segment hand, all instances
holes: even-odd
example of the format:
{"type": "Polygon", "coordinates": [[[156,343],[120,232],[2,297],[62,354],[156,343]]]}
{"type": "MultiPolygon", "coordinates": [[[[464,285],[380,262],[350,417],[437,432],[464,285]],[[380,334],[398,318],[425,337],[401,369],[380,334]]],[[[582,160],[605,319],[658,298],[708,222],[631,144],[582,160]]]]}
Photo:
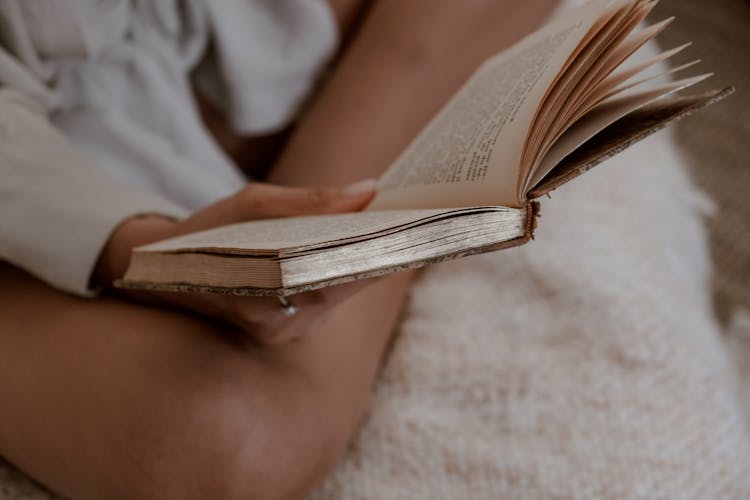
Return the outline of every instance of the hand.
{"type": "MultiPolygon", "coordinates": [[[[158,216],[141,216],[128,219],[117,227],[103,249],[96,267],[95,278],[98,283],[109,284],[124,275],[134,247],[196,231],[233,223],[258,219],[304,215],[351,212],[361,210],[375,194],[375,181],[365,180],[343,188],[314,188],[288,187],[259,183],[252,183],[234,195],[214,203],[181,222],[158,216]]],[[[258,341],[266,344],[283,342],[299,337],[314,323],[323,319],[330,309],[352,295],[373,280],[366,280],[296,295],[290,299],[298,310],[296,315],[285,317],[278,298],[226,296],[212,294],[153,292],[126,292],[129,296],[141,301],[167,304],[230,322],[241,328],[258,341]]]]}

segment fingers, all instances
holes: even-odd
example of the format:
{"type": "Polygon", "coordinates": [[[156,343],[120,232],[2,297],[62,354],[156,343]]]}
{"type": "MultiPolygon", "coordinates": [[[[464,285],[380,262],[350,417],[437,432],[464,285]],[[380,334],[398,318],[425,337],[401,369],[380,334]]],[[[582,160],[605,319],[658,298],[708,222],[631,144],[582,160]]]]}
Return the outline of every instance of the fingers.
{"type": "Polygon", "coordinates": [[[316,325],[328,313],[331,306],[321,292],[310,292],[293,296],[289,300],[296,310],[294,314],[290,315],[285,314],[281,302],[275,297],[264,298],[246,297],[233,297],[234,304],[232,314],[234,318],[234,323],[241,327],[249,336],[262,345],[277,345],[289,342],[302,337],[316,325]]]}
{"type": "Polygon", "coordinates": [[[258,219],[307,215],[353,212],[361,210],[375,196],[376,180],[368,179],[345,187],[288,187],[263,183],[252,183],[234,195],[219,201],[199,211],[189,218],[176,224],[173,232],[170,237],[224,225],[258,219]]]}
{"type": "MultiPolygon", "coordinates": [[[[289,302],[298,310],[293,316],[284,316],[280,301],[276,298],[262,300],[273,300],[270,308],[260,315],[256,312],[252,317],[245,318],[245,331],[257,341],[265,345],[277,345],[296,340],[304,336],[329,315],[333,309],[356,294],[363,289],[381,279],[373,278],[327,288],[321,290],[294,295],[288,298],[289,302]]],[[[253,314],[246,309],[239,314],[253,314]]],[[[243,307],[242,302],[238,302],[238,307],[243,307]]]]}
{"type": "MultiPolygon", "coordinates": [[[[262,183],[253,183],[234,195],[214,203],[185,220],[175,223],[171,237],[187,233],[248,220],[305,215],[343,213],[361,210],[375,195],[377,181],[369,179],[344,187],[287,187],[262,183]]],[[[336,287],[332,290],[305,293],[294,296],[293,303],[300,309],[295,315],[285,316],[277,298],[216,296],[197,294],[170,294],[164,297],[174,305],[228,321],[240,327],[258,342],[265,344],[275,344],[291,340],[305,334],[317,322],[330,313],[330,309],[366,285],[366,282],[336,287]]]]}
{"type": "Polygon", "coordinates": [[[357,211],[362,209],[370,200],[375,193],[376,180],[368,179],[343,188],[339,187],[288,187],[259,183],[251,184],[234,196],[240,216],[245,220],[302,215],[340,213],[357,211]]]}
{"type": "Polygon", "coordinates": [[[147,292],[152,299],[203,315],[220,318],[237,326],[256,342],[263,345],[278,345],[296,340],[310,332],[331,313],[334,308],[367,286],[377,281],[379,277],[294,295],[288,298],[297,310],[292,316],[285,315],[281,303],[277,297],[252,297],[195,293],[161,292],[147,292]]]}
{"type": "Polygon", "coordinates": [[[377,282],[383,278],[381,277],[373,277],[375,278],[370,278],[330,287],[322,289],[319,291],[324,298],[325,302],[332,304],[337,304],[346,300],[353,296],[363,289],[377,282]]]}

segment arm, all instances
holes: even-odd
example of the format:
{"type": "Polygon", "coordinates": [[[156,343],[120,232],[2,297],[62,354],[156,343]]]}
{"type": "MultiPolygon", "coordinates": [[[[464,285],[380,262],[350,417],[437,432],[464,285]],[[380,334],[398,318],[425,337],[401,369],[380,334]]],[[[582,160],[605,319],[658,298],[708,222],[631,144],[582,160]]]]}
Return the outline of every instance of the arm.
{"type": "MultiPolygon", "coordinates": [[[[373,184],[355,192],[339,189],[285,188],[254,184],[182,221],[188,214],[186,210],[157,195],[150,195],[109,176],[51,125],[46,115],[55,108],[55,95],[47,90],[39,75],[13,57],[0,46],[0,180],[0,257],[34,275],[55,288],[81,295],[91,295],[97,286],[107,286],[124,273],[133,247],[179,234],[253,218],[357,210],[371,198],[373,184]]],[[[236,324],[263,341],[278,340],[286,336],[296,336],[299,329],[290,327],[316,318],[347,292],[353,293],[355,287],[344,287],[332,293],[310,294],[296,299],[305,312],[279,325],[278,301],[175,294],[163,295],[132,294],[133,299],[174,306],[211,315],[236,324]]]]}
{"type": "Polygon", "coordinates": [[[82,295],[92,294],[91,276],[101,250],[113,230],[122,220],[139,215],[160,214],[166,218],[178,218],[186,215],[186,211],[165,199],[147,194],[118,182],[102,172],[88,158],[73,147],[48,121],[41,108],[21,94],[5,89],[0,89],[0,212],[0,257],[29,272],[56,288],[82,295]]]}
{"type": "MultiPolygon", "coordinates": [[[[374,183],[359,184],[352,189],[288,188],[254,183],[235,195],[220,201],[189,217],[185,210],[162,198],[150,195],[116,181],[96,168],[89,158],[73,147],[46,119],[42,110],[20,94],[0,89],[0,208],[0,256],[56,288],[82,295],[91,295],[95,284],[106,286],[125,272],[132,249],[136,246],[185,233],[245,220],[314,213],[328,213],[358,210],[372,198],[374,183]]],[[[279,324],[278,303],[274,300],[181,294],[132,294],[136,300],[166,304],[218,317],[236,324],[261,341],[274,342],[297,336],[300,330],[296,327],[321,316],[331,306],[354,292],[357,286],[347,286],[323,293],[306,294],[298,299],[305,312],[279,324]]]]}
{"type": "Polygon", "coordinates": [[[19,2],[7,2],[0,5],[0,87],[0,257],[38,277],[55,288],[82,295],[90,295],[92,273],[101,250],[114,228],[126,218],[157,213],[166,218],[177,218],[187,215],[186,210],[163,198],[145,193],[117,181],[101,171],[90,158],[80,152],[48,122],[47,115],[58,105],[58,96],[47,86],[54,73],[35,49],[19,2]]]}
{"type": "Polygon", "coordinates": [[[514,0],[381,0],[371,3],[358,30],[352,34],[350,43],[271,173],[270,181],[299,185],[346,182],[358,177],[378,177],[485,59],[509,46],[538,27],[548,16],[559,0],[531,0],[521,3],[514,0]]]}
{"type": "MultiPolygon", "coordinates": [[[[107,242],[98,261],[95,275],[98,282],[109,283],[125,274],[133,247],[184,234],[228,224],[256,219],[357,211],[363,208],[372,198],[376,184],[374,180],[364,180],[343,188],[333,187],[325,188],[285,187],[255,182],[231,196],[213,204],[180,221],[173,221],[157,216],[129,218],[119,225],[107,242]]],[[[297,295],[292,299],[301,312],[289,317],[280,314],[280,305],[277,299],[264,297],[242,297],[194,293],[126,292],[130,297],[139,301],[174,307],[187,311],[217,318],[232,323],[262,344],[277,344],[302,337],[315,324],[328,315],[332,308],[376,280],[366,280],[297,295]]]]}

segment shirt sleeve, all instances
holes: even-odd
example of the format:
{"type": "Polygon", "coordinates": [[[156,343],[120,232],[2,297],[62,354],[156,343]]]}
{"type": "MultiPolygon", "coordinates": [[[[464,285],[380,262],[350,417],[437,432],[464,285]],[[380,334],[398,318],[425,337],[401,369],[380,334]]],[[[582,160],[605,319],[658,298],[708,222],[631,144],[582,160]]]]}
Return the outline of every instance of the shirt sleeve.
{"type": "Polygon", "coordinates": [[[91,159],[77,149],[49,123],[42,105],[19,92],[0,87],[0,257],[36,276],[56,288],[81,295],[90,295],[96,292],[91,287],[91,276],[102,248],[117,225],[129,217],[144,214],[160,214],[175,218],[187,216],[185,209],[163,198],[149,194],[117,181],[98,168],[91,159]]]}
{"type": "Polygon", "coordinates": [[[252,135],[270,133],[280,130],[294,118],[339,44],[338,26],[326,0],[293,0],[280,2],[276,0],[225,0],[220,2],[204,0],[210,26],[212,51],[195,74],[196,84],[204,95],[223,110],[237,132],[252,135]]]}

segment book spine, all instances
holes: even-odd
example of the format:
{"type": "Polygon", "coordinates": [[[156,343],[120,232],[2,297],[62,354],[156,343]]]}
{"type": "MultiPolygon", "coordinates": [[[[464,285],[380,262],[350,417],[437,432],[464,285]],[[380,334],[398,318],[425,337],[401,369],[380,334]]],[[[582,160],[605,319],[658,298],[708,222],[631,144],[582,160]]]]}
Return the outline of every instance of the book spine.
{"type": "Polygon", "coordinates": [[[531,200],[526,203],[526,212],[525,234],[524,239],[528,241],[529,239],[534,240],[534,233],[537,227],[537,220],[541,215],[541,205],[539,201],[531,200]]]}

